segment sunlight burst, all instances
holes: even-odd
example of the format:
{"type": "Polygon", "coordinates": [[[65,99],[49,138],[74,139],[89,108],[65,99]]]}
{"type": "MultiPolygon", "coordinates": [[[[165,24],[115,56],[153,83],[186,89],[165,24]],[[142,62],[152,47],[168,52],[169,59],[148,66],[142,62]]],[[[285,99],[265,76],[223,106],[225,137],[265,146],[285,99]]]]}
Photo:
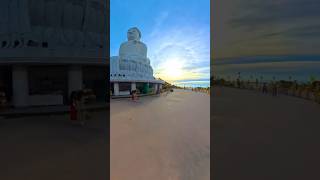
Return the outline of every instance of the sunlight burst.
{"type": "Polygon", "coordinates": [[[177,59],[172,59],[165,61],[162,65],[161,69],[159,73],[159,77],[161,77],[168,80],[175,80],[182,79],[184,74],[183,69],[183,63],[180,59],[176,58],[177,59]]]}

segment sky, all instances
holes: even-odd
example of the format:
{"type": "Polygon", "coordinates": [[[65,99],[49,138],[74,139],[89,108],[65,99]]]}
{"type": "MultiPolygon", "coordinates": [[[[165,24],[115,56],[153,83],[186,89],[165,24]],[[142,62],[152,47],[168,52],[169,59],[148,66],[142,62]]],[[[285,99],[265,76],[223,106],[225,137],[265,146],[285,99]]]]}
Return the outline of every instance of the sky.
{"type": "Polygon", "coordinates": [[[279,0],[275,1],[255,0],[250,1],[244,0],[229,0],[227,1],[213,1],[213,32],[215,57],[219,58],[232,57],[252,56],[259,55],[284,55],[307,54],[312,54],[319,53],[320,37],[320,0],[279,0]]]}
{"type": "Polygon", "coordinates": [[[300,76],[296,78],[301,78],[300,74],[304,74],[304,78],[314,73],[320,78],[320,72],[316,69],[320,69],[320,20],[320,0],[279,0],[275,1],[257,0],[248,1],[246,0],[229,0],[227,1],[213,1],[212,5],[213,55],[213,62],[212,71],[221,75],[226,72],[236,74],[240,71],[258,74],[268,73],[281,74],[287,77],[291,74],[291,76],[300,76]],[[305,71],[310,71],[309,75],[305,71]]]}
{"type": "Polygon", "coordinates": [[[132,27],[138,27],[142,34],[141,41],[147,45],[148,49],[148,57],[150,58],[151,64],[154,70],[154,76],[173,83],[179,84],[183,82],[199,82],[208,81],[210,77],[210,0],[146,0],[110,0],[110,52],[111,56],[117,56],[119,49],[121,43],[127,40],[126,34],[128,29],[132,27]]]}

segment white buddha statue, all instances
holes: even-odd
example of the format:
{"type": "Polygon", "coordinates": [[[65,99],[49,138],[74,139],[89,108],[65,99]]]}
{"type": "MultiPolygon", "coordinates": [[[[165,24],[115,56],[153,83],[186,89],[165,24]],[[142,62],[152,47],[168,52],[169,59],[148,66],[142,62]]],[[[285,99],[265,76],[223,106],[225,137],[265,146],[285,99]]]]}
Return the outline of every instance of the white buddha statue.
{"type": "Polygon", "coordinates": [[[135,28],[130,28],[127,33],[127,37],[128,41],[121,44],[119,51],[119,57],[120,61],[123,60],[135,61],[138,62],[147,63],[147,47],[145,44],[140,41],[141,35],[141,33],[138,28],[134,27],[135,28]]]}

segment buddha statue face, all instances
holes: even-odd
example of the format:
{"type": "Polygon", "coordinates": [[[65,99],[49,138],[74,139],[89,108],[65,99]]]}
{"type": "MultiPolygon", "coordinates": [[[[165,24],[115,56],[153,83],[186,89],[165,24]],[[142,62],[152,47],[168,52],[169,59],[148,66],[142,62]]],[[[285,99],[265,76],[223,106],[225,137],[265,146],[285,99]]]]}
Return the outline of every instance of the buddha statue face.
{"type": "Polygon", "coordinates": [[[128,42],[129,41],[134,41],[132,40],[139,41],[140,41],[141,35],[141,34],[138,28],[134,27],[135,28],[130,28],[127,33],[128,42]]]}

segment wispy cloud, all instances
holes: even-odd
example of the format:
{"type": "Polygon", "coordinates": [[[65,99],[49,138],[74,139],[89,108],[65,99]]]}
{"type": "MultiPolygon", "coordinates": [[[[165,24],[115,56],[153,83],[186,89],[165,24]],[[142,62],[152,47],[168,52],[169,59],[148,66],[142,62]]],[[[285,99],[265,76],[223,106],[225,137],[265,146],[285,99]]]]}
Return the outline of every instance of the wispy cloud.
{"type": "Polygon", "coordinates": [[[161,12],[159,16],[155,18],[157,19],[153,20],[155,21],[155,24],[151,33],[150,32],[150,37],[152,37],[159,33],[160,30],[161,32],[161,27],[165,21],[168,17],[169,16],[169,12],[168,11],[164,11],[162,12],[161,12]]]}
{"type": "Polygon", "coordinates": [[[275,1],[255,0],[251,1],[243,0],[234,0],[226,2],[221,1],[215,5],[215,8],[221,8],[220,12],[223,16],[216,14],[216,16],[221,17],[220,24],[213,24],[217,26],[215,33],[216,40],[214,40],[216,57],[234,57],[243,56],[266,55],[297,54],[320,53],[318,48],[320,45],[320,25],[319,21],[320,17],[320,1],[316,0],[281,0],[275,1]],[[227,9],[233,9],[228,12],[227,9]]]}
{"type": "Polygon", "coordinates": [[[263,28],[270,25],[279,25],[295,23],[299,22],[301,20],[311,20],[309,19],[317,20],[320,16],[320,10],[319,12],[320,2],[317,0],[287,0],[269,1],[259,0],[249,1],[245,1],[241,0],[235,5],[238,5],[238,12],[239,14],[230,20],[231,25],[236,28],[245,28],[256,29],[263,28]]]}
{"type": "Polygon", "coordinates": [[[164,79],[169,77],[163,77],[167,68],[166,66],[170,66],[172,61],[179,61],[183,75],[175,79],[169,79],[173,81],[175,80],[188,79],[196,79],[205,77],[209,77],[209,72],[208,70],[210,62],[209,63],[210,55],[210,31],[209,26],[202,26],[195,28],[191,26],[183,25],[176,26],[164,29],[163,31],[157,24],[156,26],[157,30],[152,31],[153,33],[146,37],[146,42],[148,45],[149,52],[148,53],[152,63],[156,75],[164,79]]]}

